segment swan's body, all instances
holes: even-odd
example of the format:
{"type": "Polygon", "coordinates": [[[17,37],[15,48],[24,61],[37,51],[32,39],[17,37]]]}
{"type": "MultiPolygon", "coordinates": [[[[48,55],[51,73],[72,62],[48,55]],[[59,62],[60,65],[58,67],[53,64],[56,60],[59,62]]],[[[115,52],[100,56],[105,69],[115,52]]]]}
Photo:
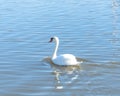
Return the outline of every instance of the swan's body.
{"type": "Polygon", "coordinates": [[[50,42],[54,41],[56,44],[54,52],[51,58],[51,59],[54,64],[63,65],[76,65],[80,63],[78,62],[77,61],[77,60],[75,56],[71,54],[62,54],[58,56],[57,57],[57,52],[59,44],[59,38],[58,37],[55,37],[51,38],[50,42]]]}

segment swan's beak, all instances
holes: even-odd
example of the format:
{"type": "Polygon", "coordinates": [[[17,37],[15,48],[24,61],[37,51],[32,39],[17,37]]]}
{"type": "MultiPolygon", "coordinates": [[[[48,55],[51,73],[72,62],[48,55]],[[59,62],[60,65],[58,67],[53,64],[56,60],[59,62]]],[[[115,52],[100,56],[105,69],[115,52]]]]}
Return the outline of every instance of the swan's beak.
{"type": "Polygon", "coordinates": [[[49,42],[49,43],[53,41],[54,38],[51,38],[49,42]]]}

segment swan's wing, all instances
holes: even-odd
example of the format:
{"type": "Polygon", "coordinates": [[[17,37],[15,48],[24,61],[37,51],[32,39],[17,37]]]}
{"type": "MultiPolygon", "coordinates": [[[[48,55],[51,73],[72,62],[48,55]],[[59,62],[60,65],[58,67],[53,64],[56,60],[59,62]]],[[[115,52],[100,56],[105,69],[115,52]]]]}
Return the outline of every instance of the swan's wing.
{"type": "Polygon", "coordinates": [[[64,54],[57,56],[54,60],[53,58],[53,62],[56,64],[63,65],[76,65],[78,63],[75,56],[71,54],[64,54]]]}

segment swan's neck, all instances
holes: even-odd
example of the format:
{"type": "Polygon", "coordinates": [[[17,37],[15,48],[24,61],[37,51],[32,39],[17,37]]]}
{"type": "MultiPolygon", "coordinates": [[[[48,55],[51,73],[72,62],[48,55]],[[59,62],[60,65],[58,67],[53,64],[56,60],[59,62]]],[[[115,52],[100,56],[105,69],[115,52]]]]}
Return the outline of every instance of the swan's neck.
{"type": "Polygon", "coordinates": [[[52,59],[56,58],[57,56],[57,52],[59,44],[59,40],[57,39],[55,43],[56,44],[55,47],[52,57],[52,59]]]}

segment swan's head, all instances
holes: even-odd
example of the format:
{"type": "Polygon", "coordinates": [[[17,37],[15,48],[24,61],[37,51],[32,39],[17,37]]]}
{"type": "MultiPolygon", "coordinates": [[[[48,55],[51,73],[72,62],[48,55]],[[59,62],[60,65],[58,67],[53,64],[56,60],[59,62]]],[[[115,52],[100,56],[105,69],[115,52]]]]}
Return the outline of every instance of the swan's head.
{"type": "Polygon", "coordinates": [[[51,37],[49,42],[59,42],[59,38],[55,36],[53,37],[51,37]]]}

